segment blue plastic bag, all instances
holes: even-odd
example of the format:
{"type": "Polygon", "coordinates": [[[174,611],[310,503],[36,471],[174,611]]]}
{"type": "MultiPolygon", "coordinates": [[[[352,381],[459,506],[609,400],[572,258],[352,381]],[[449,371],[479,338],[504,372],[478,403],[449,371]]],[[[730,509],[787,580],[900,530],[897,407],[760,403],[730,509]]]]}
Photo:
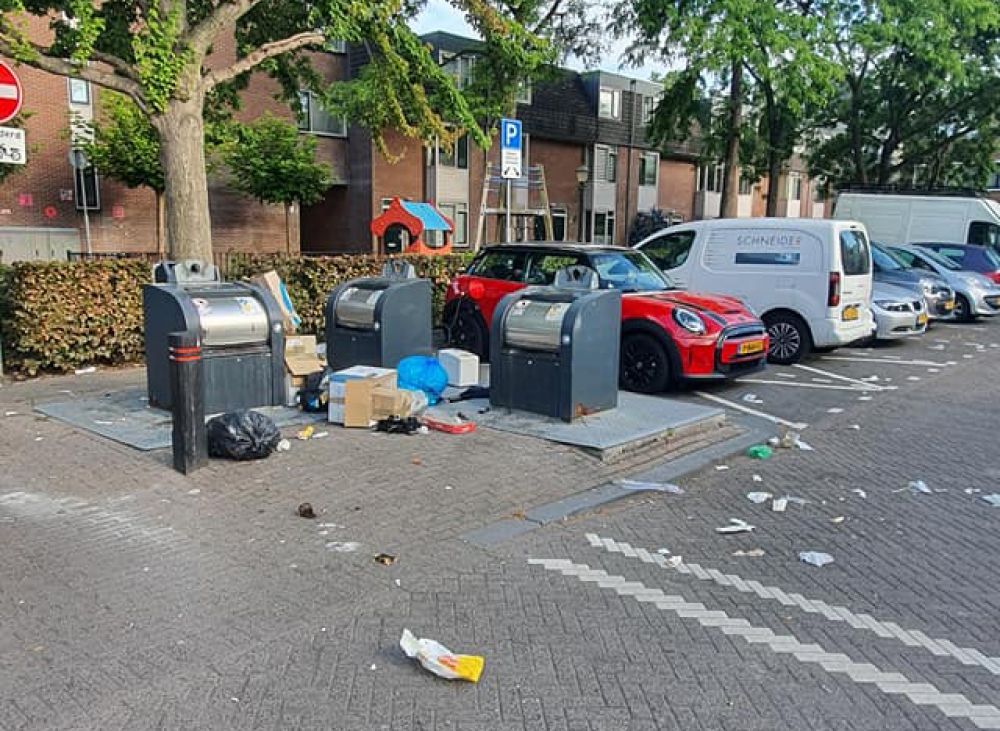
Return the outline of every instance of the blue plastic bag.
{"type": "Polygon", "coordinates": [[[397,380],[399,389],[404,389],[424,392],[427,396],[430,405],[436,404],[448,384],[447,373],[435,357],[423,356],[410,356],[401,360],[397,367],[397,380]]]}

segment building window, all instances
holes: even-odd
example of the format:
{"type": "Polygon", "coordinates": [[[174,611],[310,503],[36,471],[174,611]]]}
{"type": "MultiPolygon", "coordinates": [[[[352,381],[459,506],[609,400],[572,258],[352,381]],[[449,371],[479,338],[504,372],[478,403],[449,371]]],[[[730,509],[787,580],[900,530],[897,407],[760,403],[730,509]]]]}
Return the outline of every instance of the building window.
{"type": "Polygon", "coordinates": [[[723,167],[720,163],[719,165],[707,165],[699,167],[698,178],[698,191],[721,193],[724,174],[723,167]]]}
{"type": "Polygon", "coordinates": [[[381,211],[384,212],[389,209],[390,206],[393,199],[391,198],[382,198],[380,204],[381,202],[381,211]]]}
{"type": "Polygon", "coordinates": [[[532,100],[532,86],[530,81],[523,81],[518,84],[515,95],[515,99],[516,103],[525,104],[531,104],[532,100]]]}
{"type": "Polygon", "coordinates": [[[321,135],[345,137],[347,133],[346,117],[329,114],[320,104],[315,94],[310,91],[304,90],[299,92],[300,109],[299,122],[298,126],[300,131],[321,135]]]}
{"type": "Polygon", "coordinates": [[[452,242],[455,247],[465,247],[468,243],[468,214],[467,205],[463,203],[443,203],[438,206],[442,213],[453,222],[454,229],[452,235],[452,242]]]}
{"type": "Polygon", "coordinates": [[[594,229],[593,242],[599,244],[610,245],[614,243],[615,229],[615,213],[612,211],[600,211],[594,213],[594,229]]]}
{"type": "Polygon", "coordinates": [[[639,165],[639,184],[645,186],[656,186],[659,161],[659,155],[656,153],[644,153],[640,156],[639,165]]]}
{"type": "Polygon", "coordinates": [[[797,201],[801,200],[802,190],[802,178],[801,174],[795,173],[790,173],[788,180],[788,200],[797,201]]]}
{"type": "Polygon", "coordinates": [[[447,59],[443,65],[445,72],[452,76],[458,89],[465,89],[472,82],[474,66],[477,60],[475,56],[467,55],[457,55],[443,53],[443,58],[447,59]]]}
{"type": "Polygon", "coordinates": [[[996,168],[988,180],[987,187],[990,190],[1000,190],[1000,160],[996,164],[996,168]]]}
{"type": "Polygon", "coordinates": [[[89,82],[82,79],[70,78],[68,80],[69,100],[71,104],[82,105],[89,105],[91,101],[90,86],[89,82]]]}
{"type": "Polygon", "coordinates": [[[553,235],[551,239],[549,239],[545,224],[544,216],[536,216],[534,220],[534,241],[548,241],[548,240],[559,242],[566,240],[567,208],[560,206],[551,206],[550,211],[553,235]]]}
{"type": "Polygon", "coordinates": [[[649,126],[652,122],[654,117],[657,103],[656,97],[650,96],[642,96],[642,125],[649,126]]]}
{"type": "Polygon", "coordinates": [[[463,135],[453,142],[450,150],[443,146],[439,145],[437,157],[439,165],[466,170],[468,169],[468,135],[463,135]]]}
{"type": "Polygon", "coordinates": [[[100,210],[100,195],[98,178],[94,166],[89,166],[81,170],[73,168],[74,190],[74,197],[76,209],[81,210],[95,211],[100,210]]]}
{"type": "Polygon", "coordinates": [[[753,191],[754,182],[745,176],[741,176],[739,182],[739,195],[751,195],[753,191]]]}
{"type": "Polygon", "coordinates": [[[599,93],[599,115],[603,117],[617,119],[621,117],[621,91],[603,87],[601,87],[599,93]]]}
{"type": "Polygon", "coordinates": [[[596,182],[615,182],[617,169],[617,149],[603,145],[599,145],[594,147],[594,164],[593,168],[596,182]]]}

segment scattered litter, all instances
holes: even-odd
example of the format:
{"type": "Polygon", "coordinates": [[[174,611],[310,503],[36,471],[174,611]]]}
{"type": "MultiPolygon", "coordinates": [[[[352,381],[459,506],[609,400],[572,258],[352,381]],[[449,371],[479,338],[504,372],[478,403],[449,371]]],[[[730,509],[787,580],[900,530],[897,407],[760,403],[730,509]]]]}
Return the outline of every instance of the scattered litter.
{"type": "Polygon", "coordinates": [[[289,440],[285,439],[281,439],[276,447],[276,451],[281,452],[285,452],[290,451],[291,447],[289,440]]]}
{"type": "Polygon", "coordinates": [[[95,373],[98,369],[94,366],[91,366],[75,370],[75,375],[83,375],[95,373]]]}
{"type": "Polygon", "coordinates": [[[327,431],[319,431],[321,432],[316,432],[312,435],[312,439],[317,439],[324,438],[329,436],[329,432],[327,431]]]}
{"type": "Polygon", "coordinates": [[[783,499],[788,502],[800,505],[806,505],[809,501],[801,497],[789,496],[786,495],[783,499]]]}
{"type": "Polygon", "coordinates": [[[929,373],[939,373],[941,369],[937,368],[928,368],[927,371],[929,373]]]}
{"type": "Polygon", "coordinates": [[[770,458],[773,453],[770,447],[766,445],[757,445],[750,447],[747,451],[747,455],[752,458],[755,459],[765,460],[770,458]]]}
{"type": "Polygon", "coordinates": [[[34,441],[39,442],[44,440],[44,437],[40,436],[36,436],[34,440],[34,441]]]}
{"type": "Polygon", "coordinates": [[[657,550],[657,553],[661,555],[667,555],[672,554],[670,550],[665,548],[661,548],[657,550]]]}
{"type": "Polygon", "coordinates": [[[415,456],[411,458],[411,464],[417,466],[423,465],[422,464],[422,460],[418,457],[415,456]]]}
{"type": "Polygon", "coordinates": [[[741,549],[734,552],[732,555],[736,557],[761,557],[765,555],[765,551],[759,548],[757,549],[745,550],[741,549]]]}
{"type": "Polygon", "coordinates": [[[683,561],[682,556],[673,556],[668,559],[666,563],[672,567],[675,568],[680,565],[683,561]]]}
{"type": "Polygon", "coordinates": [[[833,557],[826,553],[813,551],[804,551],[799,553],[799,559],[804,562],[819,567],[821,567],[834,562],[833,557]]]}
{"type": "Polygon", "coordinates": [[[858,424],[851,424],[853,425],[849,425],[848,429],[853,430],[860,430],[861,426],[858,424]]]}
{"type": "Polygon", "coordinates": [[[480,656],[453,654],[450,650],[434,640],[423,638],[418,640],[408,629],[404,629],[399,645],[407,657],[417,659],[425,669],[445,679],[458,679],[478,682],[484,666],[484,658],[480,656]]]}
{"type": "Polygon", "coordinates": [[[926,484],[923,480],[918,480],[909,482],[907,487],[914,493],[928,494],[932,494],[931,490],[926,484]]]}
{"type": "Polygon", "coordinates": [[[863,499],[867,499],[867,494],[865,490],[859,488],[855,488],[850,491],[863,499]]]}
{"type": "Polygon", "coordinates": [[[834,414],[838,414],[843,412],[843,409],[838,407],[832,407],[827,410],[827,413],[834,414]]]}
{"type": "Polygon", "coordinates": [[[907,380],[912,382],[916,382],[921,380],[922,379],[918,376],[912,376],[912,375],[907,377],[907,380]]]}
{"type": "Polygon", "coordinates": [[[722,534],[730,534],[754,531],[755,526],[751,525],[740,519],[733,518],[729,520],[729,525],[715,528],[716,532],[722,534]]]}
{"type": "Polygon", "coordinates": [[[648,482],[623,479],[613,481],[624,490],[637,491],[651,491],[664,492],[676,494],[683,494],[684,490],[675,484],[666,483],[648,482]]]}
{"type": "Polygon", "coordinates": [[[401,587],[401,580],[397,578],[396,580],[395,578],[395,584],[397,587],[401,587]]]}
{"type": "Polygon", "coordinates": [[[410,435],[419,432],[422,426],[421,422],[416,417],[410,416],[403,418],[396,416],[391,416],[387,418],[379,420],[376,425],[376,431],[392,434],[403,434],[410,435]]]}
{"type": "Polygon", "coordinates": [[[776,448],[781,446],[781,440],[777,437],[772,437],[768,439],[768,445],[776,448]]]}
{"type": "Polygon", "coordinates": [[[308,440],[312,437],[315,431],[315,427],[311,425],[304,428],[298,432],[297,437],[298,439],[303,441],[308,440]]]}
{"type": "Polygon", "coordinates": [[[968,495],[977,494],[981,492],[981,490],[977,488],[967,488],[963,491],[968,495]]]}
{"type": "Polygon", "coordinates": [[[800,439],[796,439],[795,445],[799,450],[806,451],[814,451],[813,447],[812,447],[807,443],[800,439]]]}
{"type": "Polygon", "coordinates": [[[189,495],[197,495],[201,493],[201,490],[197,488],[194,488],[186,492],[189,495]]]}
{"type": "Polygon", "coordinates": [[[280,431],[271,418],[256,411],[238,411],[223,414],[209,420],[206,426],[209,455],[213,457],[223,457],[241,461],[266,458],[274,451],[281,438],[280,431]]]}
{"type": "Polygon", "coordinates": [[[981,499],[987,502],[991,505],[995,507],[1000,507],[1000,493],[993,493],[995,494],[985,495],[981,496],[981,499]]]}
{"type": "Polygon", "coordinates": [[[729,469],[729,465],[716,465],[715,467],[716,471],[725,471],[729,469]]]}
{"type": "Polygon", "coordinates": [[[378,563],[387,566],[394,564],[397,558],[393,555],[385,553],[379,553],[373,559],[378,563]]]}
{"type": "Polygon", "coordinates": [[[430,417],[425,415],[422,417],[424,425],[421,429],[419,433],[429,433],[429,429],[451,434],[466,434],[475,431],[476,427],[475,423],[458,415],[455,419],[440,416],[430,417]]]}
{"type": "Polygon", "coordinates": [[[752,477],[752,481],[756,483],[760,483],[763,482],[763,478],[758,474],[753,474],[752,477]]]}
{"type": "Polygon", "coordinates": [[[298,515],[303,518],[314,519],[316,515],[313,508],[309,502],[304,502],[298,506],[298,515]]]}
{"type": "Polygon", "coordinates": [[[762,404],[765,402],[759,398],[756,394],[750,393],[743,396],[742,400],[747,403],[758,404],[762,404]]]}
{"type": "Polygon", "coordinates": [[[787,505],[790,499],[786,497],[784,498],[777,498],[773,500],[772,505],[772,511],[781,513],[786,511],[787,505]]]}
{"type": "Polygon", "coordinates": [[[4,413],[6,417],[9,417],[18,415],[18,411],[8,411],[4,413]]]}
{"type": "Polygon", "coordinates": [[[374,671],[377,669],[377,665],[373,663],[370,667],[371,670],[374,671]]]}
{"type": "Polygon", "coordinates": [[[343,542],[339,541],[326,542],[326,548],[329,550],[342,553],[347,553],[356,551],[360,547],[360,543],[347,541],[343,542]]]}
{"type": "Polygon", "coordinates": [[[844,522],[846,517],[842,516],[838,516],[831,519],[831,523],[835,524],[839,524],[844,522]]]}
{"type": "Polygon", "coordinates": [[[747,494],[747,499],[756,504],[762,504],[773,497],[771,493],[765,492],[752,492],[747,494]]]}

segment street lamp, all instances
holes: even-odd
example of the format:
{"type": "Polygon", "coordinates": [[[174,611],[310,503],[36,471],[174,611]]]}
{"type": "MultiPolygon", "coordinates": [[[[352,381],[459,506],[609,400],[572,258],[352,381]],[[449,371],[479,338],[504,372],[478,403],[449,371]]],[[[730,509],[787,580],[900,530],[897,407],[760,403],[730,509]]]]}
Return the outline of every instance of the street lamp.
{"type": "Polygon", "coordinates": [[[589,176],[589,169],[585,164],[578,166],[575,170],[576,180],[578,185],[579,195],[578,224],[578,241],[583,243],[585,235],[585,229],[584,192],[589,176]]]}

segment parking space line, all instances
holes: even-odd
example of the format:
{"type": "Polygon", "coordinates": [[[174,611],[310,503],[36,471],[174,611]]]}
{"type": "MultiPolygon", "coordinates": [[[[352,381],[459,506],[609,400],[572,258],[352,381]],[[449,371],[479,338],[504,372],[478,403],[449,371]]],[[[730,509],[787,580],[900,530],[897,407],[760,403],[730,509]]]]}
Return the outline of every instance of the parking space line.
{"type": "Polygon", "coordinates": [[[620,596],[629,597],[638,602],[650,604],[658,610],[672,613],[683,620],[693,620],[707,630],[720,631],[728,636],[740,637],[749,644],[765,646],[774,653],[786,655],[803,663],[818,665],[829,673],[844,675],[856,683],[873,685],[885,694],[901,694],[917,705],[932,705],[947,716],[965,718],[978,728],[1000,728],[1000,708],[986,704],[975,704],[963,695],[956,693],[943,693],[928,682],[915,683],[899,672],[882,670],[870,663],[857,662],[845,654],[832,652],[815,643],[804,643],[792,635],[779,635],[769,628],[753,626],[747,619],[729,616],[725,611],[707,609],[703,603],[687,601],[683,596],[666,594],[645,584],[565,559],[539,559],[529,558],[526,563],[588,583],[593,583],[598,589],[611,590],[620,596]]]}
{"type": "Polygon", "coordinates": [[[821,360],[888,364],[916,366],[946,367],[950,365],[956,365],[955,361],[943,362],[945,363],[923,360],[898,360],[894,359],[845,356],[822,356],[821,360]]]}
{"type": "MultiPolygon", "coordinates": [[[[959,647],[946,640],[926,637],[921,631],[904,629],[892,622],[881,621],[866,614],[856,614],[846,607],[831,605],[816,599],[809,599],[797,594],[786,594],[779,587],[762,585],[731,574],[723,574],[714,569],[701,567],[697,564],[684,562],[678,566],[685,566],[690,571],[681,573],[692,574],[701,580],[710,580],[722,586],[737,586],[741,584],[750,588],[746,591],[765,599],[777,599],[784,594],[792,600],[781,604],[787,606],[795,605],[807,613],[824,615],[829,621],[845,622],[855,629],[873,632],[882,638],[893,638],[910,647],[922,647],[936,655],[942,655],[941,650],[965,665],[977,665],[996,675],[1000,675],[1000,658],[983,656],[981,661],[975,657],[976,649],[959,647]]],[[[586,537],[591,546],[654,564],[665,570],[678,569],[664,556],[635,548],[628,543],[588,533],[586,537]]]]}
{"type": "Polygon", "coordinates": [[[807,428],[808,424],[804,423],[794,422],[739,404],[717,396],[700,391],[693,391],[694,394],[705,399],[721,404],[729,408],[770,421],[774,423],[800,431],[807,428]]]}
{"type": "Polygon", "coordinates": [[[796,382],[792,381],[781,381],[762,379],[744,378],[740,378],[735,382],[742,383],[784,386],[791,387],[821,389],[860,392],[864,391],[883,390],[881,389],[859,388],[854,386],[833,384],[796,382]]]}
{"type": "Polygon", "coordinates": [[[886,387],[856,379],[818,368],[801,364],[793,364],[793,367],[812,373],[853,384],[859,390],[871,391],[894,390],[894,387],[886,387]]]}

